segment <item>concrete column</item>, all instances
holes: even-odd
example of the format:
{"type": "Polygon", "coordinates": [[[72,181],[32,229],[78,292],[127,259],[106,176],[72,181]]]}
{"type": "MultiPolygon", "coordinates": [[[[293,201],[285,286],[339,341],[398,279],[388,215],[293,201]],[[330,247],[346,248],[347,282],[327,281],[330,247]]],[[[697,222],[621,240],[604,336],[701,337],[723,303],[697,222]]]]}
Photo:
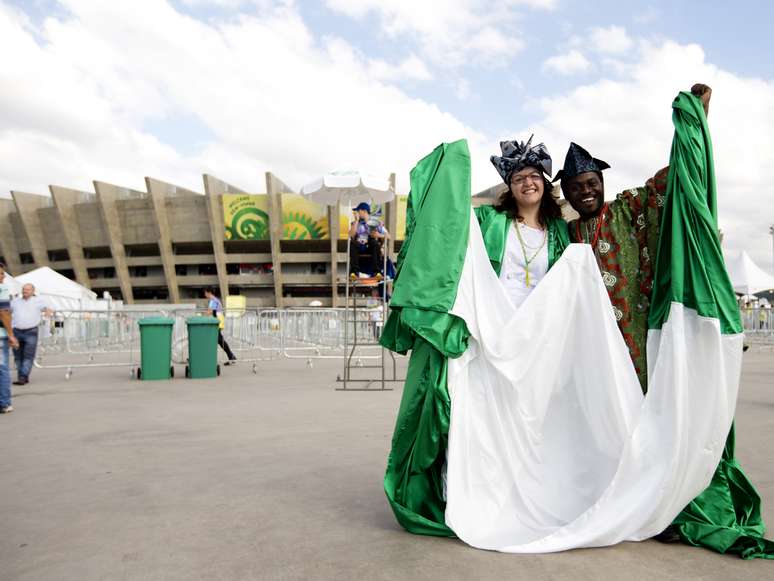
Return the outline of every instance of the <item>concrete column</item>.
{"type": "MultiPolygon", "coordinates": [[[[397,225],[398,203],[396,194],[393,200],[385,204],[385,225],[390,235],[389,239],[386,242],[386,254],[394,263],[395,259],[394,253],[395,243],[395,238],[397,234],[397,225]]],[[[396,189],[396,177],[395,173],[391,173],[389,179],[389,188],[394,194],[396,189]]]]}
{"type": "Polygon", "coordinates": [[[275,295],[275,304],[276,308],[283,308],[284,303],[283,299],[282,276],[282,259],[280,242],[283,232],[281,197],[282,191],[292,191],[270,172],[266,172],[266,186],[268,202],[270,239],[273,268],[273,275],[275,295]]]}
{"type": "Polygon", "coordinates": [[[225,229],[223,203],[222,195],[227,193],[244,195],[248,193],[210,175],[204,174],[203,179],[209,218],[213,250],[214,254],[221,297],[229,296],[228,285],[225,248],[224,244],[225,238],[225,229]]]}
{"type": "Polygon", "coordinates": [[[100,208],[110,241],[110,248],[114,266],[121,290],[123,301],[127,304],[133,304],[134,300],[121,229],[121,224],[116,202],[120,194],[126,191],[126,188],[98,181],[93,181],[95,189],[100,204],[100,208]]]}
{"type": "Polygon", "coordinates": [[[49,266],[48,250],[37,210],[41,208],[46,207],[51,203],[51,197],[34,194],[12,191],[12,197],[15,204],[30,243],[31,251],[36,267],[49,266]]]}
{"type": "Polygon", "coordinates": [[[332,297],[332,307],[338,307],[338,248],[339,226],[340,202],[335,205],[331,205],[327,206],[327,213],[330,244],[331,289],[332,297]]]}
{"type": "Polygon", "coordinates": [[[95,198],[95,194],[58,186],[50,185],[49,188],[60,218],[67,243],[68,254],[78,283],[91,289],[90,279],[83,250],[83,246],[76,214],[75,204],[95,198]]]}
{"type": "Polygon", "coordinates": [[[147,191],[151,196],[159,231],[159,240],[158,244],[164,272],[171,302],[180,304],[180,296],[175,267],[174,253],[172,244],[171,231],[167,214],[166,203],[167,197],[171,195],[200,195],[196,193],[153,178],[145,177],[147,191]]]}
{"type": "Polygon", "coordinates": [[[12,199],[0,199],[0,247],[6,266],[7,271],[13,275],[22,274],[22,266],[18,249],[9,217],[9,215],[17,211],[15,203],[12,199]]]}

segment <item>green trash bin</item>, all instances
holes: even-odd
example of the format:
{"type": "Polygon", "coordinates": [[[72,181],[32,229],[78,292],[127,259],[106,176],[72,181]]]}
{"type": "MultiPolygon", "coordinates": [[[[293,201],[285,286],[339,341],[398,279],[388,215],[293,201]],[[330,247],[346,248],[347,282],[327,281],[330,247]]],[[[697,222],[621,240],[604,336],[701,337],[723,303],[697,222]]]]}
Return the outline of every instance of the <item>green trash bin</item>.
{"type": "Polygon", "coordinates": [[[187,319],[188,339],[188,364],[185,370],[186,377],[195,378],[210,378],[220,375],[220,368],[217,362],[217,357],[219,322],[217,318],[210,316],[196,316],[187,319]]]}
{"type": "Polygon", "coordinates": [[[141,351],[141,365],[137,372],[138,379],[147,380],[156,380],[169,379],[174,376],[174,370],[171,363],[171,354],[172,334],[174,323],[173,318],[157,317],[149,317],[139,320],[141,351]]]}

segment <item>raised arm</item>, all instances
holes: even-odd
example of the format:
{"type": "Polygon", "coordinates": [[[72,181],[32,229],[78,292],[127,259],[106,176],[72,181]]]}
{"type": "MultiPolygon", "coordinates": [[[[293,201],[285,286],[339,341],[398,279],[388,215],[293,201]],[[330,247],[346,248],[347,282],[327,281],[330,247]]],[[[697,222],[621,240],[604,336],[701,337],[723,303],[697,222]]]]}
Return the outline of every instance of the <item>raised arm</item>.
{"type": "Polygon", "coordinates": [[[709,104],[711,98],[712,90],[708,85],[700,83],[695,83],[691,88],[691,93],[700,99],[702,103],[705,114],[705,116],[708,116],[709,104]]]}

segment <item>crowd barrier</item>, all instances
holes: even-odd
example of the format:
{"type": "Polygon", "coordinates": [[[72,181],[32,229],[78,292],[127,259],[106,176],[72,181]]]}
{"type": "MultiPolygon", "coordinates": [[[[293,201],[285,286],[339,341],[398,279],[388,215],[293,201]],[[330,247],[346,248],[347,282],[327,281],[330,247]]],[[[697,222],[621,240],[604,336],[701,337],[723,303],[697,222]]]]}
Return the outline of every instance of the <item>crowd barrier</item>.
{"type": "Polygon", "coordinates": [[[768,350],[774,349],[774,309],[758,307],[756,308],[743,308],[740,310],[745,334],[746,343],[751,346],[768,350]]]}
{"type": "MultiPolygon", "coordinates": [[[[360,343],[356,357],[359,362],[378,358],[380,348],[377,343],[384,323],[383,309],[377,305],[358,311],[355,319],[346,320],[345,309],[316,308],[304,309],[247,309],[228,312],[224,322],[223,335],[241,363],[251,364],[257,374],[260,362],[281,358],[305,360],[310,367],[315,359],[345,359],[356,336],[360,343]]],[[[140,362],[140,333],[138,320],[155,315],[174,319],[172,342],[172,361],[176,364],[186,364],[188,349],[186,321],[191,316],[206,316],[206,311],[186,308],[157,310],[79,311],[60,311],[42,321],[39,330],[38,348],[35,367],[63,370],[68,380],[76,369],[96,367],[125,367],[133,377],[140,362]]],[[[225,357],[219,348],[219,358],[225,357]]]]}

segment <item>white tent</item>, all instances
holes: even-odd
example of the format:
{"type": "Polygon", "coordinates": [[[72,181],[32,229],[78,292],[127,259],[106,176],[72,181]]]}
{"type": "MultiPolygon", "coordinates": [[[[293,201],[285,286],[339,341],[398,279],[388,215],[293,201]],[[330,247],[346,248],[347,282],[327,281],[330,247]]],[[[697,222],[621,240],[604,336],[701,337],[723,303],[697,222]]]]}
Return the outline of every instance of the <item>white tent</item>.
{"type": "Polygon", "coordinates": [[[21,285],[16,278],[12,276],[6,272],[4,278],[3,283],[7,286],[12,297],[19,295],[21,292],[21,285]]]}
{"type": "Polygon", "coordinates": [[[750,295],[767,290],[774,289],[774,277],[766,272],[756,265],[745,251],[741,251],[736,257],[726,257],[726,266],[735,292],[745,295],[750,295]]]}
{"type": "Polygon", "coordinates": [[[30,283],[35,286],[37,294],[49,300],[54,310],[87,310],[96,308],[98,295],[76,282],[71,280],[48,267],[44,266],[16,277],[16,281],[21,285],[30,283]]]}

